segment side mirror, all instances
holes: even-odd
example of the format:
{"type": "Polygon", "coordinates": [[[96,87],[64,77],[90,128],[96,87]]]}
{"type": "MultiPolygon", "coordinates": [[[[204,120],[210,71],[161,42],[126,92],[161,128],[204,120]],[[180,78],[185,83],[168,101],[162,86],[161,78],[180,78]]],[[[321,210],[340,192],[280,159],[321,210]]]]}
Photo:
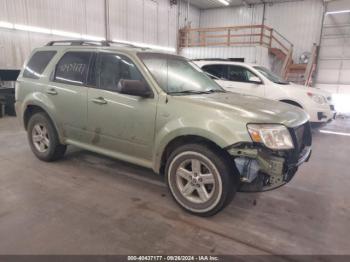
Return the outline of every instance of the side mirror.
{"type": "Polygon", "coordinates": [[[142,97],[144,98],[148,98],[153,97],[153,94],[150,89],[148,85],[143,81],[137,80],[133,80],[121,79],[118,84],[118,92],[129,95],[142,97]]]}
{"type": "Polygon", "coordinates": [[[250,76],[249,82],[256,84],[262,84],[262,82],[260,78],[256,76],[252,76],[251,78],[250,76]]]}

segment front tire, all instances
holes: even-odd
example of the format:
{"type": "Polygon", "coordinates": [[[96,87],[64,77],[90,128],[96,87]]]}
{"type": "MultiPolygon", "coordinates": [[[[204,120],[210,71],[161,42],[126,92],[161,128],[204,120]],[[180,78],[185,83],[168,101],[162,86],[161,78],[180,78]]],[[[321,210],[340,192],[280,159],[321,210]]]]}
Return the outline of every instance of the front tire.
{"type": "Polygon", "coordinates": [[[27,134],[30,146],[32,151],[36,156],[38,158],[43,161],[49,162],[57,160],[63,157],[65,153],[66,149],[65,145],[60,144],[57,132],[49,117],[43,112],[38,112],[40,113],[36,113],[30,118],[28,123],[27,134]]]}
{"type": "Polygon", "coordinates": [[[165,171],[167,183],[171,193],[176,202],[184,209],[194,214],[201,216],[212,216],[221,210],[230,203],[234,196],[238,186],[238,182],[236,176],[234,166],[228,157],[219,150],[203,144],[188,144],[179,147],[172,152],[167,162],[165,171]]]}

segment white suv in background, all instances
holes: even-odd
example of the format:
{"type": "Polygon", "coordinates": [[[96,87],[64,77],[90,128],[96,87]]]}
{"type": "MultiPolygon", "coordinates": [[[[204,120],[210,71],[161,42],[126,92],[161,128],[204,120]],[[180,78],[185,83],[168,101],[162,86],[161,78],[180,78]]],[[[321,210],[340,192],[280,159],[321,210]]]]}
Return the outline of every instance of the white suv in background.
{"type": "Polygon", "coordinates": [[[262,66],[238,62],[215,60],[194,60],[193,62],[200,67],[214,79],[219,84],[228,91],[257,96],[288,103],[302,108],[310,115],[310,122],[321,123],[325,123],[331,121],[335,116],[334,106],[332,104],[332,98],[330,93],[316,88],[311,88],[287,82],[274,74],[269,70],[262,66]]]}

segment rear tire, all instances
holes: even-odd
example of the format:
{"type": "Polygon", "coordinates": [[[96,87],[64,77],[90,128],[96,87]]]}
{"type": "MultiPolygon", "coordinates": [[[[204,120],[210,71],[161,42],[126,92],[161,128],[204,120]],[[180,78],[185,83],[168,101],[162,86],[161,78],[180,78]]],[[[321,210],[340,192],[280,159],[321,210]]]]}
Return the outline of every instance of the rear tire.
{"type": "Polygon", "coordinates": [[[43,161],[49,162],[57,160],[63,157],[65,153],[66,149],[66,145],[60,144],[57,132],[52,122],[48,116],[44,112],[39,112],[30,117],[28,124],[27,133],[29,143],[32,151],[36,156],[38,158],[43,161]]]}
{"type": "Polygon", "coordinates": [[[187,211],[196,215],[206,217],[214,215],[230,203],[234,196],[239,185],[239,181],[236,175],[234,166],[230,159],[218,149],[202,144],[188,144],[179,147],[173,151],[167,161],[165,170],[167,183],[173,197],[178,204],[187,211]]]}

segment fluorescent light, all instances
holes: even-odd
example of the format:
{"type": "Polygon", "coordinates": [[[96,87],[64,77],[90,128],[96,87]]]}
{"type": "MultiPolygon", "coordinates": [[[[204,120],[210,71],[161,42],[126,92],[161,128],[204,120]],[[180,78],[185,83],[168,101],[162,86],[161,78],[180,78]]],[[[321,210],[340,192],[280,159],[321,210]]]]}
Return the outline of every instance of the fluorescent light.
{"type": "Polygon", "coordinates": [[[83,35],[80,37],[87,40],[96,41],[103,41],[106,39],[103,37],[101,37],[89,35],[83,35]]]}
{"type": "Polygon", "coordinates": [[[53,35],[61,36],[66,37],[77,38],[81,38],[82,36],[81,34],[72,32],[57,30],[52,30],[51,33],[53,35]]]}
{"type": "Polygon", "coordinates": [[[14,27],[14,25],[13,24],[8,22],[0,21],[0,28],[2,28],[13,29],[14,27]]]}
{"type": "Polygon", "coordinates": [[[334,11],[326,12],[326,15],[334,14],[349,13],[350,11],[350,10],[342,10],[338,11],[334,11]]]}
{"type": "Polygon", "coordinates": [[[176,52],[176,49],[173,47],[169,47],[156,45],[143,43],[139,42],[133,42],[129,41],[121,40],[114,39],[113,41],[122,43],[134,45],[143,48],[147,48],[159,50],[170,52],[176,52]]]}
{"type": "MultiPolygon", "coordinates": [[[[2,21],[0,21],[0,28],[12,29],[24,31],[29,32],[41,33],[50,35],[59,36],[70,38],[82,39],[94,41],[102,41],[106,39],[103,37],[96,36],[77,33],[73,32],[58,30],[32,26],[19,24],[13,24],[8,22],[2,21]]],[[[133,42],[122,40],[114,40],[114,41],[123,43],[127,44],[131,44],[140,47],[148,48],[165,51],[170,52],[176,52],[176,49],[173,47],[169,47],[150,44],[143,43],[139,42],[133,42]]]]}
{"type": "Polygon", "coordinates": [[[21,30],[21,31],[34,32],[39,33],[50,34],[51,32],[51,30],[46,28],[37,27],[25,25],[19,24],[15,24],[14,27],[14,29],[21,30]]]}
{"type": "Polygon", "coordinates": [[[219,2],[225,5],[226,6],[230,5],[229,4],[229,2],[225,0],[216,0],[219,2]]]}
{"type": "Polygon", "coordinates": [[[326,130],[320,130],[320,133],[332,134],[344,136],[350,136],[350,133],[338,132],[326,130]]]}
{"type": "Polygon", "coordinates": [[[39,27],[27,25],[19,24],[15,24],[3,21],[0,21],[0,28],[11,29],[29,32],[39,33],[51,35],[58,36],[73,38],[89,40],[94,41],[102,41],[106,39],[102,37],[83,34],[78,33],[59,30],[52,30],[48,28],[39,27]]]}

